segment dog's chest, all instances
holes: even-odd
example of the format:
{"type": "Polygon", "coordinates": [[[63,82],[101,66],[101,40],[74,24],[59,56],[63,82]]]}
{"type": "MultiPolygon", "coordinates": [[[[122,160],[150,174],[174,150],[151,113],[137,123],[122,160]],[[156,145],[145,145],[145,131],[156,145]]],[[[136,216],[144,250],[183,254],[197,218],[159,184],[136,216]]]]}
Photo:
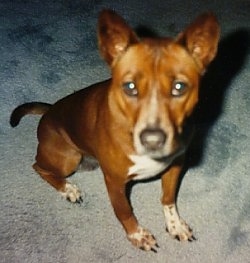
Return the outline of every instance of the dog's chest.
{"type": "Polygon", "coordinates": [[[133,165],[129,167],[128,172],[128,176],[135,175],[136,175],[133,179],[133,180],[137,180],[146,179],[154,176],[164,171],[171,163],[170,161],[168,162],[160,162],[153,159],[145,155],[140,156],[138,155],[130,155],[129,157],[130,159],[133,163],[133,165]]]}

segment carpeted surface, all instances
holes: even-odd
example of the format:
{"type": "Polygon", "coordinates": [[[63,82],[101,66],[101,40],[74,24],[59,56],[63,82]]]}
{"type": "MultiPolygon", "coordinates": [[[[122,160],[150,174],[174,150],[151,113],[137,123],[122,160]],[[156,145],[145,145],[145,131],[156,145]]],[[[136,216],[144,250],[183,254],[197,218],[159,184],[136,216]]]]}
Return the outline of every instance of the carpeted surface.
{"type": "Polygon", "coordinates": [[[250,4],[249,0],[196,1],[195,5],[187,1],[172,0],[124,1],[45,0],[17,1],[0,1],[0,161],[1,172],[0,177],[0,262],[64,263],[89,262],[144,262],[195,263],[250,262],[250,137],[250,75],[249,48],[250,4]],[[96,23],[98,12],[105,7],[113,8],[126,18],[132,26],[141,31],[164,35],[174,36],[197,15],[205,10],[213,10],[218,16],[223,31],[218,56],[207,73],[203,82],[201,94],[201,101],[197,115],[197,133],[190,151],[189,168],[183,179],[178,198],[179,212],[193,228],[197,241],[190,243],[181,243],[171,239],[165,231],[163,214],[160,202],[161,189],[159,180],[147,183],[137,184],[133,187],[131,197],[135,212],[142,225],[150,229],[156,237],[160,246],[157,253],[140,251],[131,246],[113,213],[106,191],[101,171],[87,172],[77,172],[70,180],[81,188],[85,196],[82,206],[74,205],[66,202],[31,169],[36,150],[36,129],[39,117],[27,116],[15,130],[9,127],[9,116],[14,107],[22,103],[35,100],[51,103],[76,90],[109,77],[109,71],[99,55],[96,40],[96,23]]]}

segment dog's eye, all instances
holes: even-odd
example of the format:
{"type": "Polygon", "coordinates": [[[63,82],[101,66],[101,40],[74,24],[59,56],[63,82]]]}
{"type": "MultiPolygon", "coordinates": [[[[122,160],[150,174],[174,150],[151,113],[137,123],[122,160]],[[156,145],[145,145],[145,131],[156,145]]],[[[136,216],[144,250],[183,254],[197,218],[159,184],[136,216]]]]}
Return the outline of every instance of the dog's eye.
{"type": "Polygon", "coordinates": [[[172,89],[171,92],[172,96],[178,97],[183,95],[186,92],[187,88],[187,84],[185,82],[179,81],[174,81],[172,85],[172,89]]]}
{"type": "Polygon", "coordinates": [[[134,82],[125,82],[123,85],[123,89],[125,93],[129,96],[133,97],[138,95],[138,91],[134,82]]]}

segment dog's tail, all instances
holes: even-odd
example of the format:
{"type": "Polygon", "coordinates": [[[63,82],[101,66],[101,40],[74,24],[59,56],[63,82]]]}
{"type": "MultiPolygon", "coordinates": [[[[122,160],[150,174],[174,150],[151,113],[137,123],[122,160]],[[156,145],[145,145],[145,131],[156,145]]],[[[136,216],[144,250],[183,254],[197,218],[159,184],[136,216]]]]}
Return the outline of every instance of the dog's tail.
{"type": "Polygon", "coordinates": [[[39,102],[29,102],[31,103],[26,103],[21,105],[14,109],[14,110],[11,115],[10,120],[10,124],[12,127],[16,127],[19,123],[22,117],[28,114],[41,115],[45,114],[49,109],[51,106],[51,104],[39,102]]]}

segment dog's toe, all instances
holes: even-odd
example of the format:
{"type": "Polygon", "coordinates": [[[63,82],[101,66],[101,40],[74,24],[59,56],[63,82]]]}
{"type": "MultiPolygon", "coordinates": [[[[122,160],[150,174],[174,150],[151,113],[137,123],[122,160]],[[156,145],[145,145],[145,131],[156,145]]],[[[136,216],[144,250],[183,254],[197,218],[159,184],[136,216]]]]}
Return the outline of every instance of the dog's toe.
{"type": "Polygon", "coordinates": [[[79,199],[76,200],[76,202],[80,204],[83,203],[83,199],[81,195],[79,198],[79,199]]]}

